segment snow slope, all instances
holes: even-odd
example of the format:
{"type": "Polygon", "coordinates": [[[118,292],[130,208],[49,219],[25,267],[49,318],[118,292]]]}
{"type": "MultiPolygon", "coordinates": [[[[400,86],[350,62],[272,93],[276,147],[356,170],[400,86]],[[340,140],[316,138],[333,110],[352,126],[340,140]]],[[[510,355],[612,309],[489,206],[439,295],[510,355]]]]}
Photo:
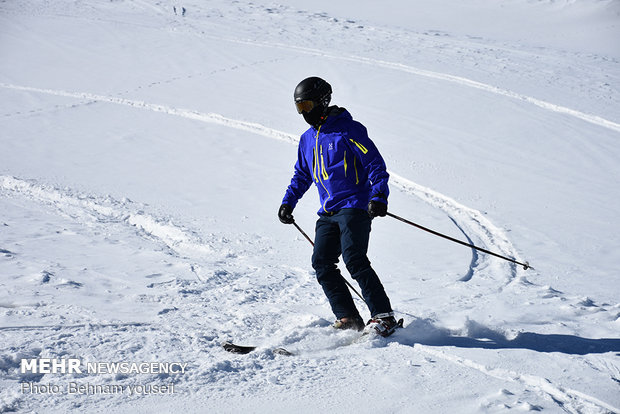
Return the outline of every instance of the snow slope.
{"type": "MultiPolygon", "coordinates": [[[[620,412],[620,294],[618,218],[620,138],[620,4],[612,0],[395,1],[390,7],[378,2],[290,2],[110,0],[0,1],[0,412],[291,412],[489,412],[532,411],[588,413],[620,412]],[[405,327],[391,338],[355,342],[356,334],[331,331],[332,316],[309,263],[310,245],[293,227],[281,225],[275,214],[292,172],[298,136],[306,127],[292,106],[292,89],[304,76],[321,75],[334,86],[333,102],[346,107],[365,124],[383,154],[392,175],[390,211],[418,223],[507,256],[531,262],[529,271],[430,235],[388,218],[375,220],[370,256],[405,327]],[[30,374],[19,371],[23,358],[77,358],[83,361],[186,362],[184,374],[30,374]],[[71,395],[64,387],[70,383],[123,386],[123,393],[71,395]],[[253,354],[237,356],[224,352],[219,344],[227,340],[259,346],[253,354]],[[127,390],[134,386],[174,385],[174,393],[138,395],[127,390]],[[292,358],[272,353],[276,345],[296,353],[292,358]],[[63,387],[59,393],[41,392],[49,384],[63,387]],[[23,383],[39,387],[39,392],[25,391],[23,383]]],[[[311,235],[318,203],[312,188],[294,211],[297,222],[311,235]]]]}

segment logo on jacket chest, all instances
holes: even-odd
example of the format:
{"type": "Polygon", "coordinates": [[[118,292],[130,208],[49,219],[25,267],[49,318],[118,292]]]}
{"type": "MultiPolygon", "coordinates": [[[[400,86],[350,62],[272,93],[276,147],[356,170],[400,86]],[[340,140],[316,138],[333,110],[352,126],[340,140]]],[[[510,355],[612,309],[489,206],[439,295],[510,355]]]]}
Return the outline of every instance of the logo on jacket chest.
{"type": "Polygon", "coordinates": [[[328,150],[333,150],[334,148],[334,143],[332,142],[331,141],[328,145],[328,150]]]}

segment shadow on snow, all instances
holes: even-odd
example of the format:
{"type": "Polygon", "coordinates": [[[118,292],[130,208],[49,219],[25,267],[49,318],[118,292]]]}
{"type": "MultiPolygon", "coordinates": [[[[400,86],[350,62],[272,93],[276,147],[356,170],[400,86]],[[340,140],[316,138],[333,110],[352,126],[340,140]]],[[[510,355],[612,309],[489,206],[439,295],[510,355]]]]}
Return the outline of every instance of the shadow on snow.
{"type": "Polygon", "coordinates": [[[614,352],[620,352],[620,339],[604,338],[596,339],[584,338],[572,335],[552,334],[541,334],[529,332],[521,332],[513,339],[508,339],[504,334],[500,333],[471,320],[467,322],[464,334],[459,335],[449,329],[438,327],[429,319],[416,319],[406,327],[399,337],[398,342],[408,345],[419,344],[433,346],[451,346],[463,348],[500,349],[526,349],[541,352],[556,352],[575,355],[581,355],[614,352]]]}

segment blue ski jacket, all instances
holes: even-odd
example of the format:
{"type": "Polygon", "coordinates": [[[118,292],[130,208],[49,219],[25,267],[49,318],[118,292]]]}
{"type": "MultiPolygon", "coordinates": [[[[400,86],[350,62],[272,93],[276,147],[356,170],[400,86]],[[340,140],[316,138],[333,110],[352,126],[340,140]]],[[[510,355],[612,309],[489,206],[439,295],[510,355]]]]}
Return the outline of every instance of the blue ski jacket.
{"type": "Polygon", "coordinates": [[[360,123],[353,120],[349,112],[344,109],[335,107],[319,129],[312,127],[302,134],[298,148],[298,158],[294,168],[294,174],[284,196],[283,204],[289,204],[293,209],[314,181],[317,187],[321,206],[318,215],[332,215],[344,208],[366,209],[370,200],[377,200],[386,204],[389,193],[388,184],[389,177],[384,160],[374,144],[368,136],[366,128],[360,123]]]}

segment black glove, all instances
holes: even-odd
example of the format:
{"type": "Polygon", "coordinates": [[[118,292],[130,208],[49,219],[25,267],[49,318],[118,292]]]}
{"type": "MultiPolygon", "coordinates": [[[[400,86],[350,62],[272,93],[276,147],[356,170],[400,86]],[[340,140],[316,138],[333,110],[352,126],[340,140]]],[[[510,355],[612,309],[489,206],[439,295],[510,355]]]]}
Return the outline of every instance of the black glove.
{"type": "Polygon", "coordinates": [[[292,215],[293,209],[290,205],[286,204],[282,204],[279,209],[278,214],[279,219],[282,223],[286,224],[290,224],[294,223],[294,219],[292,215]]]}
{"type": "Polygon", "coordinates": [[[371,218],[373,218],[378,217],[376,216],[382,217],[386,216],[387,212],[387,204],[379,201],[373,200],[371,200],[368,205],[368,213],[371,218]]]}

